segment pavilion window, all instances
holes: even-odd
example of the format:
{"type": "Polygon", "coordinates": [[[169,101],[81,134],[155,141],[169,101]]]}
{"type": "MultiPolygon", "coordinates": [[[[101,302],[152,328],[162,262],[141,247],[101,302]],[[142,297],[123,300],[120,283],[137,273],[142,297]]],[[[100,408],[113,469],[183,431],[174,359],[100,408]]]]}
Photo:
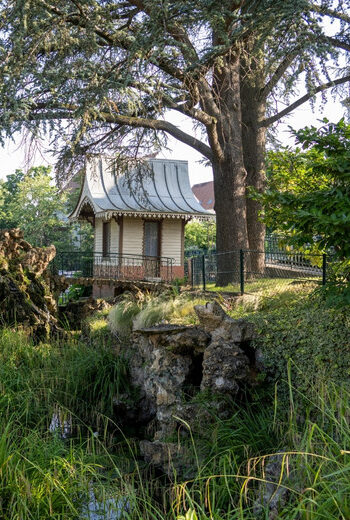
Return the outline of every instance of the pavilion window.
{"type": "Polygon", "coordinates": [[[160,247],[160,221],[145,221],[144,226],[144,255],[148,257],[158,257],[160,253],[159,251],[160,247]]]}
{"type": "Polygon", "coordinates": [[[102,235],[102,248],[103,248],[102,252],[102,256],[104,257],[108,257],[110,253],[111,237],[111,222],[103,222],[102,235]]]}

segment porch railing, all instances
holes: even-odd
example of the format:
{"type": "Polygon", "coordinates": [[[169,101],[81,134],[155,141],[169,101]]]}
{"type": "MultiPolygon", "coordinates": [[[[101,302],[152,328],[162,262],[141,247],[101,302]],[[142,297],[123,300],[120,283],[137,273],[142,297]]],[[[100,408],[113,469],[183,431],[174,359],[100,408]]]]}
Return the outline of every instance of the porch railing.
{"type": "Polygon", "coordinates": [[[78,277],[107,279],[131,281],[135,280],[154,281],[171,281],[173,278],[173,265],[174,259],[169,257],[151,257],[142,255],[138,255],[111,253],[107,255],[96,252],[58,252],[55,258],[50,265],[52,273],[65,276],[69,278],[78,278],[78,277]]]}

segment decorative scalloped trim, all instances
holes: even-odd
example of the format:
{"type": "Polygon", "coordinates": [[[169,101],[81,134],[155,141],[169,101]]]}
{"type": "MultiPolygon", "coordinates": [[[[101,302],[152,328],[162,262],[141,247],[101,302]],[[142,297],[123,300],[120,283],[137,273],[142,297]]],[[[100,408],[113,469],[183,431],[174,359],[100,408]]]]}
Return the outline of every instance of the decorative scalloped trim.
{"type": "MultiPolygon", "coordinates": [[[[216,218],[214,214],[209,215],[172,213],[149,212],[115,211],[105,211],[103,212],[96,212],[95,217],[104,219],[109,221],[112,217],[127,216],[144,218],[161,219],[167,218],[170,219],[180,219],[189,220],[193,218],[200,220],[211,220],[216,218]]],[[[78,212],[79,213],[84,201],[90,202],[89,198],[85,197],[80,206],[78,212]]],[[[81,220],[82,219],[78,216],[69,218],[74,221],[81,220]]]]}

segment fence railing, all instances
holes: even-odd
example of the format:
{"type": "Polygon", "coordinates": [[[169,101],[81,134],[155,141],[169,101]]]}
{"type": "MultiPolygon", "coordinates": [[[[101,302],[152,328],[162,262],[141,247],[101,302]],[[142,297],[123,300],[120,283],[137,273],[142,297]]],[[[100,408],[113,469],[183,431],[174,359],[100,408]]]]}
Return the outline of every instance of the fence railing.
{"type": "Polygon", "coordinates": [[[136,255],[112,253],[105,255],[103,253],[91,252],[58,252],[55,258],[50,264],[50,268],[53,273],[71,278],[98,278],[118,280],[128,280],[165,281],[170,282],[173,278],[173,258],[167,257],[152,257],[141,255],[136,255]]]}
{"type": "Polygon", "coordinates": [[[279,279],[309,279],[316,280],[323,284],[327,282],[327,255],[315,255],[282,251],[267,251],[237,250],[221,253],[196,256],[188,260],[188,279],[193,287],[202,287],[204,291],[210,286],[232,286],[237,292],[244,293],[247,285],[269,279],[273,281],[279,279]]]}

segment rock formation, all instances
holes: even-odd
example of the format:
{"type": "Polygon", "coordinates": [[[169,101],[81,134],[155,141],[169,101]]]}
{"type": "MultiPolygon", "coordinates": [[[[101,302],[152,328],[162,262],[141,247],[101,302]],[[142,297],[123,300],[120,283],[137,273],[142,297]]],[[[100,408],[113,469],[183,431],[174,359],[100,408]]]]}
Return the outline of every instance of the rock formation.
{"type": "Polygon", "coordinates": [[[57,331],[57,321],[54,316],[56,312],[56,303],[51,294],[49,277],[46,269],[50,261],[54,258],[56,251],[53,245],[46,248],[39,248],[33,247],[23,239],[23,233],[18,229],[0,230],[0,312],[3,324],[14,325],[12,324],[22,325],[29,329],[35,339],[46,339],[51,332],[57,331]]]}
{"type": "MultiPolygon", "coordinates": [[[[132,418],[147,426],[153,435],[153,439],[141,441],[140,449],[146,460],[165,471],[170,475],[174,469],[186,474],[186,464],[184,455],[176,444],[168,441],[176,432],[185,435],[189,428],[196,429],[201,422],[204,426],[211,418],[213,413],[224,418],[227,413],[226,401],[217,397],[237,397],[241,389],[254,383],[255,367],[254,351],[250,346],[254,333],[252,324],[244,320],[232,320],[217,302],[210,302],[205,305],[195,307],[201,326],[159,325],[134,332],[132,345],[128,350],[132,383],[139,389],[138,413],[132,418]],[[209,409],[200,411],[193,398],[201,392],[208,394],[209,409]]],[[[121,408],[121,415],[129,412],[121,408]]]]}

